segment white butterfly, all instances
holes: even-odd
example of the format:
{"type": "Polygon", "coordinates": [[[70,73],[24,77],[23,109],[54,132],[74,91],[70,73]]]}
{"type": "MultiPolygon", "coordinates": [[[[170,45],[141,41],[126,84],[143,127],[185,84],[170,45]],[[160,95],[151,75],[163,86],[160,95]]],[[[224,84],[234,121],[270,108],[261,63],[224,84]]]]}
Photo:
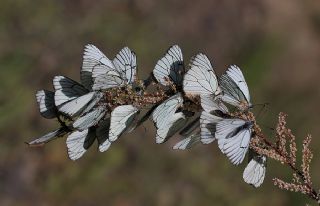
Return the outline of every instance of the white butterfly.
{"type": "Polygon", "coordinates": [[[258,187],[263,183],[265,177],[266,169],[266,164],[267,160],[266,156],[257,154],[253,152],[250,151],[249,154],[249,162],[245,169],[243,173],[243,178],[245,182],[252,185],[257,188],[258,187]]]}
{"type": "Polygon", "coordinates": [[[68,155],[71,160],[76,160],[83,156],[86,151],[90,148],[96,138],[96,135],[95,128],[92,127],[82,131],[75,131],[69,135],[66,141],[67,146],[68,150],[68,155]]]}
{"type": "Polygon", "coordinates": [[[243,160],[248,150],[251,137],[253,123],[251,121],[247,121],[240,119],[234,118],[236,119],[223,119],[217,123],[216,128],[215,136],[218,141],[218,145],[220,149],[229,159],[232,163],[236,165],[240,164],[243,160]]]}
{"type": "Polygon", "coordinates": [[[133,84],[136,79],[137,61],[135,53],[128,48],[129,47],[124,47],[116,56],[113,61],[114,65],[117,70],[121,75],[122,79],[124,79],[127,84],[133,84]]]}
{"type": "Polygon", "coordinates": [[[55,94],[54,98],[55,100],[55,104],[59,111],[72,117],[80,114],[85,109],[89,110],[92,108],[88,108],[88,104],[93,108],[94,104],[90,104],[91,101],[98,102],[102,96],[100,92],[88,92],[88,90],[78,83],[73,80],[63,76],[55,76],[53,80],[53,84],[55,89],[55,94]]]}
{"type": "Polygon", "coordinates": [[[190,67],[191,67],[185,75],[184,78],[183,84],[183,88],[186,94],[195,95],[213,95],[215,96],[221,93],[218,83],[216,75],[210,62],[206,55],[205,55],[201,53],[193,57],[190,63],[190,67]]]}
{"type": "Polygon", "coordinates": [[[85,46],[83,58],[83,63],[82,68],[80,73],[81,75],[81,83],[89,90],[93,89],[92,88],[94,79],[93,78],[93,70],[96,68],[104,68],[104,70],[115,70],[113,63],[110,59],[109,59],[96,47],[93,45],[89,44],[85,46]]]}
{"type": "Polygon", "coordinates": [[[223,92],[222,99],[224,101],[228,103],[241,109],[245,109],[251,107],[250,97],[249,90],[243,75],[239,67],[233,65],[228,68],[228,69],[225,74],[223,74],[220,78],[220,85],[223,92]],[[245,108],[242,107],[245,106],[245,108]]]}
{"type": "Polygon", "coordinates": [[[57,109],[54,102],[54,92],[46,90],[41,90],[36,93],[36,98],[39,108],[41,114],[44,118],[51,119],[57,117],[57,109]]]}
{"type": "Polygon", "coordinates": [[[136,69],[137,65],[135,53],[127,47],[123,48],[116,56],[113,61],[109,59],[96,47],[92,45],[87,45],[85,48],[83,65],[82,68],[83,78],[83,82],[90,82],[88,77],[85,74],[92,72],[92,80],[93,84],[92,88],[94,91],[98,91],[107,89],[115,87],[120,87],[126,84],[131,84],[135,81],[136,77],[136,69]]]}
{"type": "Polygon", "coordinates": [[[97,126],[93,127],[89,127],[89,128],[82,131],[75,131],[69,135],[66,142],[67,144],[69,158],[73,160],[76,160],[82,157],[84,154],[91,146],[94,142],[96,138],[98,142],[98,148],[100,152],[104,152],[110,148],[111,142],[109,139],[109,134],[110,118],[106,118],[106,119],[100,121],[97,126]]]}
{"type": "Polygon", "coordinates": [[[109,134],[109,140],[112,142],[116,141],[121,134],[131,125],[136,117],[139,110],[135,107],[132,105],[123,105],[116,107],[111,113],[111,120],[109,134]]]}
{"type": "Polygon", "coordinates": [[[88,112],[82,116],[81,116],[73,123],[73,127],[80,131],[84,130],[92,126],[97,125],[97,124],[105,115],[107,111],[105,105],[100,105],[98,106],[89,112],[88,112]]]}
{"type": "Polygon", "coordinates": [[[66,127],[62,127],[60,128],[42,136],[32,141],[27,143],[28,145],[33,146],[42,145],[47,143],[51,141],[60,137],[62,137],[71,131],[66,127]]]}
{"type": "Polygon", "coordinates": [[[186,122],[186,118],[183,112],[177,112],[178,109],[182,107],[183,103],[183,99],[181,93],[177,93],[176,95],[172,96],[159,105],[153,112],[152,115],[152,119],[155,125],[157,130],[156,139],[156,143],[162,143],[164,142],[178,131],[184,126],[186,122]]]}
{"type": "Polygon", "coordinates": [[[224,105],[220,99],[211,95],[200,95],[201,101],[201,105],[204,110],[201,114],[200,120],[201,138],[201,142],[204,144],[209,144],[213,142],[216,138],[215,139],[216,124],[223,119],[221,116],[225,116],[228,112],[228,108],[224,105]]]}
{"type": "Polygon", "coordinates": [[[159,60],[158,61],[153,71],[153,74],[157,81],[163,85],[167,86],[171,83],[173,83],[178,86],[181,86],[183,79],[183,75],[185,72],[182,52],[179,46],[177,45],[172,45],[167,51],[164,57],[163,57],[159,60]]]}

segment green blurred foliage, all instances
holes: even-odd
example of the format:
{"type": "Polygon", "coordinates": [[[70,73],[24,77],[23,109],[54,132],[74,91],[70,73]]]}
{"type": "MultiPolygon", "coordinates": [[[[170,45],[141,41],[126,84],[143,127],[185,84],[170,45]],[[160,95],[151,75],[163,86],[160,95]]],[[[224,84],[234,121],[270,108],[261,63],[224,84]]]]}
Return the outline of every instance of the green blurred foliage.
{"type": "Polygon", "coordinates": [[[60,139],[41,148],[29,148],[23,143],[58,126],[57,122],[41,119],[37,107],[34,96],[36,91],[43,88],[52,90],[51,81],[54,75],[62,74],[78,80],[83,46],[88,43],[93,43],[103,50],[111,58],[118,50],[127,45],[137,53],[139,77],[143,79],[151,72],[156,62],[170,45],[177,43],[182,47],[186,61],[197,52],[205,52],[214,63],[217,73],[221,74],[230,64],[237,64],[242,68],[248,82],[254,103],[270,102],[270,106],[266,110],[258,119],[265,128],[266,134],[274,134],[267,127],[274,127],[278,112],[283,111],[289,114],[289,124],[297,136],[297,140],[299,144],[308,132],[314,135],[312,146],[315,156],[312,166],[314,184],[320,186],[320,176],[318,171],[320,163],[319,134],[320,70],[319,58],[320,54],[320,3],[315,1],[284,0],[280,2],[264,0],[260,1],[246,0],[236,2],[213,0],[186,1],[126,0],[115,1],[63,0],[1,0],[0,5],[0,99],[0,205],[114,205],[118,206],[147,205],[301,205],[308,201],[301,195],[279,190],[272,183],[272,178],[278,176],[291,180],[290,171],[280,164],[269,161],[266,180],[260,189],[255,189],[242,182],[242,172],[245,165],[237,167],[231,165],[214,144],[207,146],[200,145],[188,151],[174,151],[170,148],[179,139],[175,138],[163,145],[155,145],[154,129],[150,121],[131,134],[126,134],[105,153],[99,153],[92,147],[80,161],[72,162],[67,158],[65,140],[60,139]]]}

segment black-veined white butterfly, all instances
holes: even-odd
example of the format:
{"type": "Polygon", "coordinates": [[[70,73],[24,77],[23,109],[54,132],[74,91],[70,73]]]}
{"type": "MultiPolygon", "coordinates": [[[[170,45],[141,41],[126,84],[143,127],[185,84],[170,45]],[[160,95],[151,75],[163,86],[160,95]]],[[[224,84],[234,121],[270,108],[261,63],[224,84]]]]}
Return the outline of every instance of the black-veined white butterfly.
{"type": "Polygon", "coordinates": [[[171,83],[172,83],[179,87],[182,85],[183,77],[185,71],[182,52],[179,46],[177,45],[172,45],[167,51],[164,57],[163,57],[159,60],[158,61],[153,71],[153,74],[157,81],[163,85],[167,86],[171,83]]]}
{"type": "Polygon", "coordinates": [[[166,100],[162,103],[153,111],[152,115],[152,119],[155,125],[157,130],[156,133],[156,143],[162,143],[172,136],[182,128],[185,124],[187,120],[183,112],[177,112],[178,109],[182,107],[183,103],[183,99],[181,93],[178,93],[166,100]]]}
{"type": "MultiPolygon", "coordinates": [[[[54,92],[45,90],[41,90],[36,93],[36,98],[39,108],[41,115],[46,118],[58,118],[59,121],[61,121],[56,107],[54,103],[54,92]]],[[[57,138],[62,137],[71,131],[62,121],[61,123],[61,127],[58,129],[48,133],[34,140],[27,143],[28,145],[33,146],[46,144],[48,142],[57,138]]]]}
{"type": "Polygon", "coordinates": [[[260,187],[263,182],[265,177],[266,169],[267,157],[263,155],[260,155],[255,152],[251,150],[249,152],[249,162],[245,169],[243,173],[243,178],[245,182],[257,188],[258,187],[260,187]]]}
{"type": "Polygon", "coordinates": [[[102,97],[101,93],[97,92],[90,92],[80,84],[73,80],[63,76],[57,76],[53,78],[53,83],[55,90],[55,94],[54,98],[55,100],[55,104],[59,111],[69,116],[73,117],[79,115],[83,110],[88,109],[89,104],[92,108],[94,105],[89,103],[92,101],[98,101],[102,97]]]}
{"type": "Polygon", "coordinates": [[[247,109],[247,108],[251,107],[250,96],[248,87],[244,77],[239,67],[233,65],[228,68],[228,69],[225,74],[223,74],[220,78],[220,86],[223,92],[222,99],[224,101],[243,110],[247,109]]]}
{"type": "Polygon", "coordinates": [[[228,109],[218,97],[215,97],[211,95],[200,95],[201,105],[204,111],[202,111],[200,119],[201,138],[201,142],[204,144],[209,144],[213,142],[215,140],[216,124],[224,118],[222,117],[228,116],[228,109]]]}
{"type": "Polygon", "coordinates": [[[251,137],[253,122],[244,120],[236,118],[230,119],[223,119],[217,123],[216,128],[215,137],[218,141],[218,145],[220,149],[229,159],[232,163],[236,165],[241,164],[248,150],[251,137]]]}
{"type": "Polygon", "coordinates": [[[109,134],[110,119],[108,118],[107,118],[99,122],[99,124],[95,127],[91,127],[82,131],[75,131],[70,134],[67,138],[66,142],[68,150],[68,155],[71,160],[76,160],[82,157],[85,153],[92,145],[94,142],[96,138],[98,142],[98,148],[100,152],[104,152],[104,151],[108,150],[111,144],[108,134],[109,134]]]}
{"type": "Polygon", "coordinates": [[[123,105],[116,107],[111,113],[111,120],[109,134],[109,140],[112,142],[116,141],[121,134],[133,123],[139,111],[137,108],[132,105],[123,105]]]}
{"type": "Polygon", "coordinates": [[[94,91],[98,91],[110,88],[120,87],[126,84],[131,84],[135,81],[136,77],[136,69],[137,65],[135,53],[127,47],[123,48],[116,56],[113,61],[106,57],[98,48],[93,45],[87,45],[85,48],[83,60],[82,73],[84,74],[82,78],[84,80],[81,82],[92,82],[92,88],[94,91]],[[91,72],[93,77],[90,80],[87,74],[91,72]]]}
{"type": "Polygon", "coordinates": [[[201,53],[199,54],[198,54],[192,58],[190,64],[190,68],[187,72],[184,77],[183,84],[183,88],[186,94],[193,95],[213,95],[215,96],[221,93],[216,75],[210,62],[206,55],[205,55],[201,53]]]}

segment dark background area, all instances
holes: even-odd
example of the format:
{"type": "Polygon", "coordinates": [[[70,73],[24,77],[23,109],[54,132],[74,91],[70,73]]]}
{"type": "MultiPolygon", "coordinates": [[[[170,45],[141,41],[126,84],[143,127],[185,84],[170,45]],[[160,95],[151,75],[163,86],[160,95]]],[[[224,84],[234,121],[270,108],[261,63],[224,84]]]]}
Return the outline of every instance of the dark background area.
{"type": "Polygon", "coordinates": [[[114,205],[119,206],[146,205],[303,205],[307,200],[302,195],[280,190],[272,185],[272,177],[279,177],[291,181],[291,173],[281,164],[269,161],[265,183],[257,190],[243,182],[242,175],[245,164],[235,167],[222,155],[215,143],[207,146],[199,145],[188,151],[172,151],[172,145],[179,140],[175,138],[162,145],[155,145],[155,131],[150,121],[130,134],[126,134],[105,153],[99,153],[93,146],[79,161],[73,162],[67,158],[65,139],[60,139],[40,148],[29,148],[24,143],[57,127],[58,123],[40,118],[35,98],[35,92],[43,88],[52,90],[52,78],[59,74],[78,80],[84,44],[93,43],[111,58],[124,46],[130,46],[138,55],[138,74],[141,79],[145,78],[168,47],[175,43],[181,45],[186,63],[192,55],[202,51],[210,57],[219,76],[231,64],[237,64],[242,68],[250,89],[253,103],[270,102],[269,110],[258,118],[267,133],[272,134],[268,127],[274,127],[279,111],[289,113],[288,123],[297,137],[297,143],[301,146],[302,139],[309,133],[313,135],[312,148],[315,156],[311,169],[315,186],[320,186],[320,131],[319,127],[320,113],[320,1],[284,0],[280,1],[266,0],[221,1],[217,0],[179,1],[131,0],[126,1],[52,0],[1,0],[0,5],[0,197],[0,205],[84,205],[114,205]]]}

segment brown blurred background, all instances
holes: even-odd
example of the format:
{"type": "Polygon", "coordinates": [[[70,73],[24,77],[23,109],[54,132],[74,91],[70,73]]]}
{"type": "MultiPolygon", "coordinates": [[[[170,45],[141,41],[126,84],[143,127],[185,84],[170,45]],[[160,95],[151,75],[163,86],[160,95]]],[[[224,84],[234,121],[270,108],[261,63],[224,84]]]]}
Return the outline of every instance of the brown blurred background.
{"type": "Polygon", "coordinates": [[[174,151],[170,148],[179,139],[175,138],[163,145],[155,145],[154,129],[150,122],[139,128],[134,133],[125,135],[105,153],[100,153],[93,147],[78,161],[74,162],[68,159],[64,139],[60,139],[41,148],[28,148],[24,143],[57,127],[57,122],[40,118],[34,95],[36,91],[43,88],[52,90],[52,76],[60,74],[79,80],[79,72],[81,65],[84,44],[93,43],[110,57],[114,56],[118,50],[127,45],[137,53],[139,77],[144,79],[168,47],[176,42],[181,46],[186,60],[198,52],[205,52],[214,63],[217,73],[221,74],[231,64],[237,64],[242,68],[246,77],[254,103],[270,102],[270,106],[264,115],[260,115],[259,120],[267,133],[272,134],[268,127],[274,127],[278,112],[283,111],[289,114],[289,124],[297,136],[298,145],[308,132],[314,136],[312,146],[315,156],[312,166],[314,184],[320,187],[320,131],[319,127],[320,113],[320,2],[313,0],[284,0],[280,1],[264,0],[223,1],[219,0],[177,1],[135,0],[106,1],[72,0],[0,0],[0,134],[0,205],[58,205],[62,206],[69,205],[83,206],[92,205],[138,206],[143,205],[202,205],[303,205],[307,200],[302,195],[279,190],[272,183],[272,177],[279,176],[287,180],[291,179],[290,172],[280,164],[269,161],[266,179],[261,188],[255,189],[242,181],[242,174],[245,164],[237,167],[231,165],[214,144],[206,146],[200,145],[188,151],[174,151]]]}

